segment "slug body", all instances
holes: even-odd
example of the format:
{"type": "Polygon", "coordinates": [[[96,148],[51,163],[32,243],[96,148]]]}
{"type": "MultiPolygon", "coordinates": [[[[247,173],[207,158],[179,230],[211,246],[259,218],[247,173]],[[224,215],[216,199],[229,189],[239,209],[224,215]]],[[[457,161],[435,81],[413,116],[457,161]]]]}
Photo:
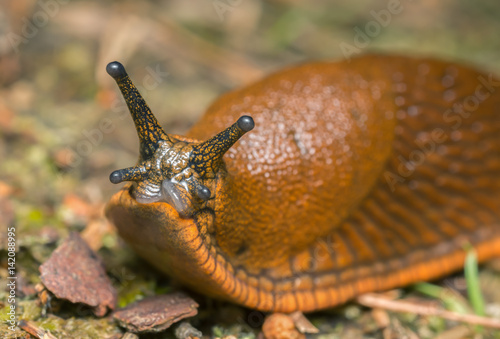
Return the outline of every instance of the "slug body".
{"type": "Polygon", "coordinates": [[[442,276],[462,268],[467,246],[473,245],[481,261],[500,255],[500,80],[467,67],[429,59],[381,56],[364,56],[347,62],[321,62],[303,65],[278,72],[250,86],[224,95],[214,103],[186,137],[166,135],[138,95],[126,95],[132,85],[124,70],[107,70],[117,80],[131,110],[147,110],[146,118],[134,118],[141,143],[141,155],[137,167],[113,172],[112,182],[133,181],[112,197],[107,207],[107,215],[116,225],[121,235],[139,254],[158,268],[200,292],[264,311],[311,311],[337,305],[363,293],[391,288],[442,276]],[[170,155],[171,164],[158,166],[166,160],[153,154],[163,147],[165,136],[168,142],[161,154],[170,155]]]}

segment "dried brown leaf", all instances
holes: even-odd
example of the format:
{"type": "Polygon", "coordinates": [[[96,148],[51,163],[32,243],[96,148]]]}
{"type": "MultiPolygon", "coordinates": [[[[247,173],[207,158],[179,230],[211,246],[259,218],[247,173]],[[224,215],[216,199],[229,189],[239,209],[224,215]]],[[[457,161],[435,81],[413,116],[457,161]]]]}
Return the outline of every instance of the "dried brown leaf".
{"type": "Polygon", "coordinates": [[[74,231],[52,254],[48,261],[41,265],[39,269],[41,273],[41,279],[43,283],[57,298],[69,300],[74,303],[82,303],[90,306],[94,308],[94,313],[98,316],[103,316],[107,313],[107,308],[114,309],[116,302],[116,292],[107,276],[102,262],[79,235],[74,231]]]}
{"type": "Polygon", "coordinates": [[[184,294],[179,292],[166,295],[162,295],[150,297],[131,304],[126,307],[115,312],[114,317],[119,323],[129,331],[134,333],[147,332],[159,332],[168,328],[173,324],[183,319],[197,315],[198,304],[192,299],[184,294]]]}

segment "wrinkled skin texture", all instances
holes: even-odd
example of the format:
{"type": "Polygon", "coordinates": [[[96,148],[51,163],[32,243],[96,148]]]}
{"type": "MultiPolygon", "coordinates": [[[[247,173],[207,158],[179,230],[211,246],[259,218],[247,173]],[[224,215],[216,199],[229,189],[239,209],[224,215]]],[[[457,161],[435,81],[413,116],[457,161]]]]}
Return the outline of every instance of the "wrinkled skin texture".
{"type": "Polygon", "coordinates": [[[248,87],[224,95],[211,106],[201,120],[188,134],[191,139],[206,140],[230,125],[242,115],[252,116],[256,127],[227,152],[215,179],[214,197],[191,218],[180,218],[176,210],[166,203],[139,204],[130,195],[131,186],[127,186],[112,198],[107,208],[107,215],[116,224],[121,235],[138,253],[160,269],[199,291],[253,308],[269,311],[290,312],[296,310],[309,311],[334,306],[362,293],[390,288],[442,276],[460,268],[465,256],[464,245],[473,244],[481,261],[500,254],[500,87],[500,80],[466,67],[435,60],[380,56],[365,56],[347,62],[313,63],[284,70],[248,87]]]}

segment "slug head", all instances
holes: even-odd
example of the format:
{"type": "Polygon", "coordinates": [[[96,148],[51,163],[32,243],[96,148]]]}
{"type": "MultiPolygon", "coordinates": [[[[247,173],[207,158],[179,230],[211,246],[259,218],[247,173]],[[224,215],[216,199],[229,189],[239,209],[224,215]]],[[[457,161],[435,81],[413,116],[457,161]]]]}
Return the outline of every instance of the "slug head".
{"type": "Polygon", "coordinates": [[[174,208],[181,217],[187,218],[203,207],[206,202],[213,197],[213,193],[209,187],[213,187],[215,177],[222,164],[222,158],[226,151],[240,138],[254,127],[254,120],[248,116],[242,116],[233,125],[206,141],[202,142],[191,142],[179,137],[166,134],[135,86],[130,79],[122,64],[116,61],[108,64],[106,70],[116,81],[126,102],[135,124],[140,144],[138,165],[114,171],[110,176],[110,181],[115,184],[125,181],[131,181],[137,183],[133,193],[136,200],[141,203],[148,203],[160,201],[166,202],[174,208]]]}

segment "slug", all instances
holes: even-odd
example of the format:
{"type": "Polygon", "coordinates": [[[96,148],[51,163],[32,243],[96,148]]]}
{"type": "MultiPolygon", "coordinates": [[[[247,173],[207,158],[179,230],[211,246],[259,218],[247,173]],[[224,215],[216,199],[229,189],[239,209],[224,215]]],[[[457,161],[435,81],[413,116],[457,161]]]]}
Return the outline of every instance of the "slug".
{"type": "Polygon", "coordinates": [[[106,213],[121,235],[137,253],[157,268],[199,292],[263,311],[285,312],[318,310],[341,304],[362,293],[384,290],[444,276],[462,268],[467,248],[474,247],[480,262],[500,254],[500,79],[466,66],[431,59],[394,56],[365,55],[348,61],[309,63],[285,69],[249,86],[223,95],[213,103],[197,124],[184,137],[165,133],[119,62],[111,62],[106,69],[117,83],[127,103],[136,127],[140,144],[138,165],[115,171],[109,176],[112,183],[128,182],[108,203],[106,213]]]}

